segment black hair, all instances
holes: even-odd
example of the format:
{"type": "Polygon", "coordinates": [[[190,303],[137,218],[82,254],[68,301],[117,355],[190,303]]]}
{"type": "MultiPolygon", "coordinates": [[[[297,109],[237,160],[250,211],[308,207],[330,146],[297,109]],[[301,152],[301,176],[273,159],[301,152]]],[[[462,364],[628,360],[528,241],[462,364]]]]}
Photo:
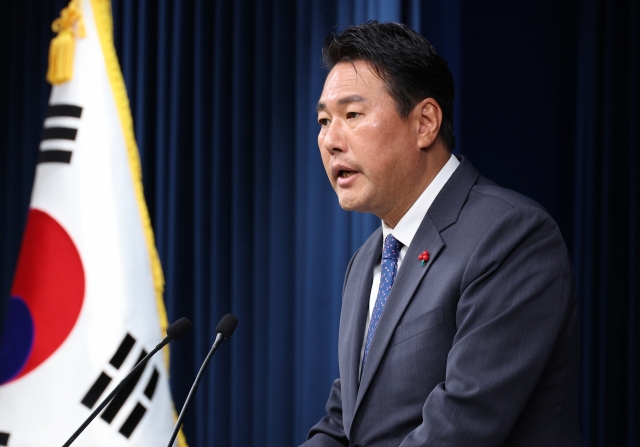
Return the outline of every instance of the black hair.
{"type": "Polygon", "coordinates": [[[450,151],[454,150],[455,140],[453,129],[453,110],[454,88],[453,77],[446,62],[423,36],[405,25],[398,23],[381,23],[371,21],[364,24],[348,26],[339,32],[328,35],[323,44],[322,55],[325,67],[330,71],[337,63],[361,60],[369,63],[384,82],[395,103],[400,116],[406,118],[417,103],[429,97],[435,99],[442,109],[443,117],[439,133],[450,151]]]}

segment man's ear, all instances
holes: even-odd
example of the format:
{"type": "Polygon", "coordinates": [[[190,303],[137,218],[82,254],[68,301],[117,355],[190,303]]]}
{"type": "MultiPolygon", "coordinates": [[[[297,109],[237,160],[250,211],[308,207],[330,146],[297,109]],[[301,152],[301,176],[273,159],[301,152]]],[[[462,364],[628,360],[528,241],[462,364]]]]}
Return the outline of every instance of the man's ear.
{"type": "Polygon", "coordinates": [[[414,111],[419,122],[418,136],[418,143],[420,148],[425,148],[429,147],[434,143],[438,136],[442,120],[442,109],[436,100],[432,98],[426,98],[415,106],[414,111]]]}

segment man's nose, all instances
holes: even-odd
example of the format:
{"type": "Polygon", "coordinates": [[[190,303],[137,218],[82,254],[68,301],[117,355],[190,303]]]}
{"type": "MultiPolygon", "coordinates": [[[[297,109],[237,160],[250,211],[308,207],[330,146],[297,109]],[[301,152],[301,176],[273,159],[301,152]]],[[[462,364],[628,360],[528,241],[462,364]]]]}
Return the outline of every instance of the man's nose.
{"type": "Polygon", "coordinates": [[[322,144],[323,148],[332,154],[335,152],[344,152],[347,146],[345,141],[341,123],[339,121],[330,123],[326,132],[323,139],[322,144]]]}

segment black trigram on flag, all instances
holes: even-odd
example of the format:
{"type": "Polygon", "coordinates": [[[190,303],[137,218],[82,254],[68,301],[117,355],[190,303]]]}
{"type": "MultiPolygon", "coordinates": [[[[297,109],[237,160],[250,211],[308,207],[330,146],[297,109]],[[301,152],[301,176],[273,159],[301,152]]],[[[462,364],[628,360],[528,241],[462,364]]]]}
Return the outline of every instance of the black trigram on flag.
{"type": "MultiPolygon", "coordinates": [[[[143,368],[131,377],[129,381],[106,407],[102,413],[101,418],[108,423],[111,424],[133,392],[147,367],[143,368]]],[[[90,409],[94,407],[113,379],[107,373],[102,372],[91,387],[82,400],[81,403],[90,409]]],[[[128,415],[119,430],[122,435],[129,438],[144,415],[147,409],[141,402],[137,402],[134,408],[128,415]]],[[[126,334],[122,342],[109,362],[114,368],[119,369],[123,364],[131,352],[134,346],[136,341],[130,334],[126,334]]],[[[144,395],[150,400],[152,399],[159,379],[159,372],[154,366],[153,371],[144,388],[144,395]]],[[[143,349],[139,355],[136,364],[148,353],[143,349]]]]}
{"type": "Polygon", "coordinates": [[[9,436],[10,436],[9,433],[0,432],[0,446],[8,446],[9,436]]]}
{"type": "Polygon", "coordinates": [[[47,114],[44,125],[44,130],[37,162],[42,163],[54,162],[63,163],[70,163],[73,149],[79,125],[79,120],[82,114],[82,108],[76,105],[62,104],[57,104],[48,106],[47,114]]]}

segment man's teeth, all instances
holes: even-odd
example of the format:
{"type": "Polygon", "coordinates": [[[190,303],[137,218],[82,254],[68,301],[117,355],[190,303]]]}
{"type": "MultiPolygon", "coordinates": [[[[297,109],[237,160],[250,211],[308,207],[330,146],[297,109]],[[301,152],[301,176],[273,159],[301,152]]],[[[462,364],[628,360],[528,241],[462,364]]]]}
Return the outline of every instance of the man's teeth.
{"type": "Polygon", "coordinates": [[[340,177],[341,176],[342,178],[346,178],[355,173],[351,171],[341,171],[340,177]]]}

